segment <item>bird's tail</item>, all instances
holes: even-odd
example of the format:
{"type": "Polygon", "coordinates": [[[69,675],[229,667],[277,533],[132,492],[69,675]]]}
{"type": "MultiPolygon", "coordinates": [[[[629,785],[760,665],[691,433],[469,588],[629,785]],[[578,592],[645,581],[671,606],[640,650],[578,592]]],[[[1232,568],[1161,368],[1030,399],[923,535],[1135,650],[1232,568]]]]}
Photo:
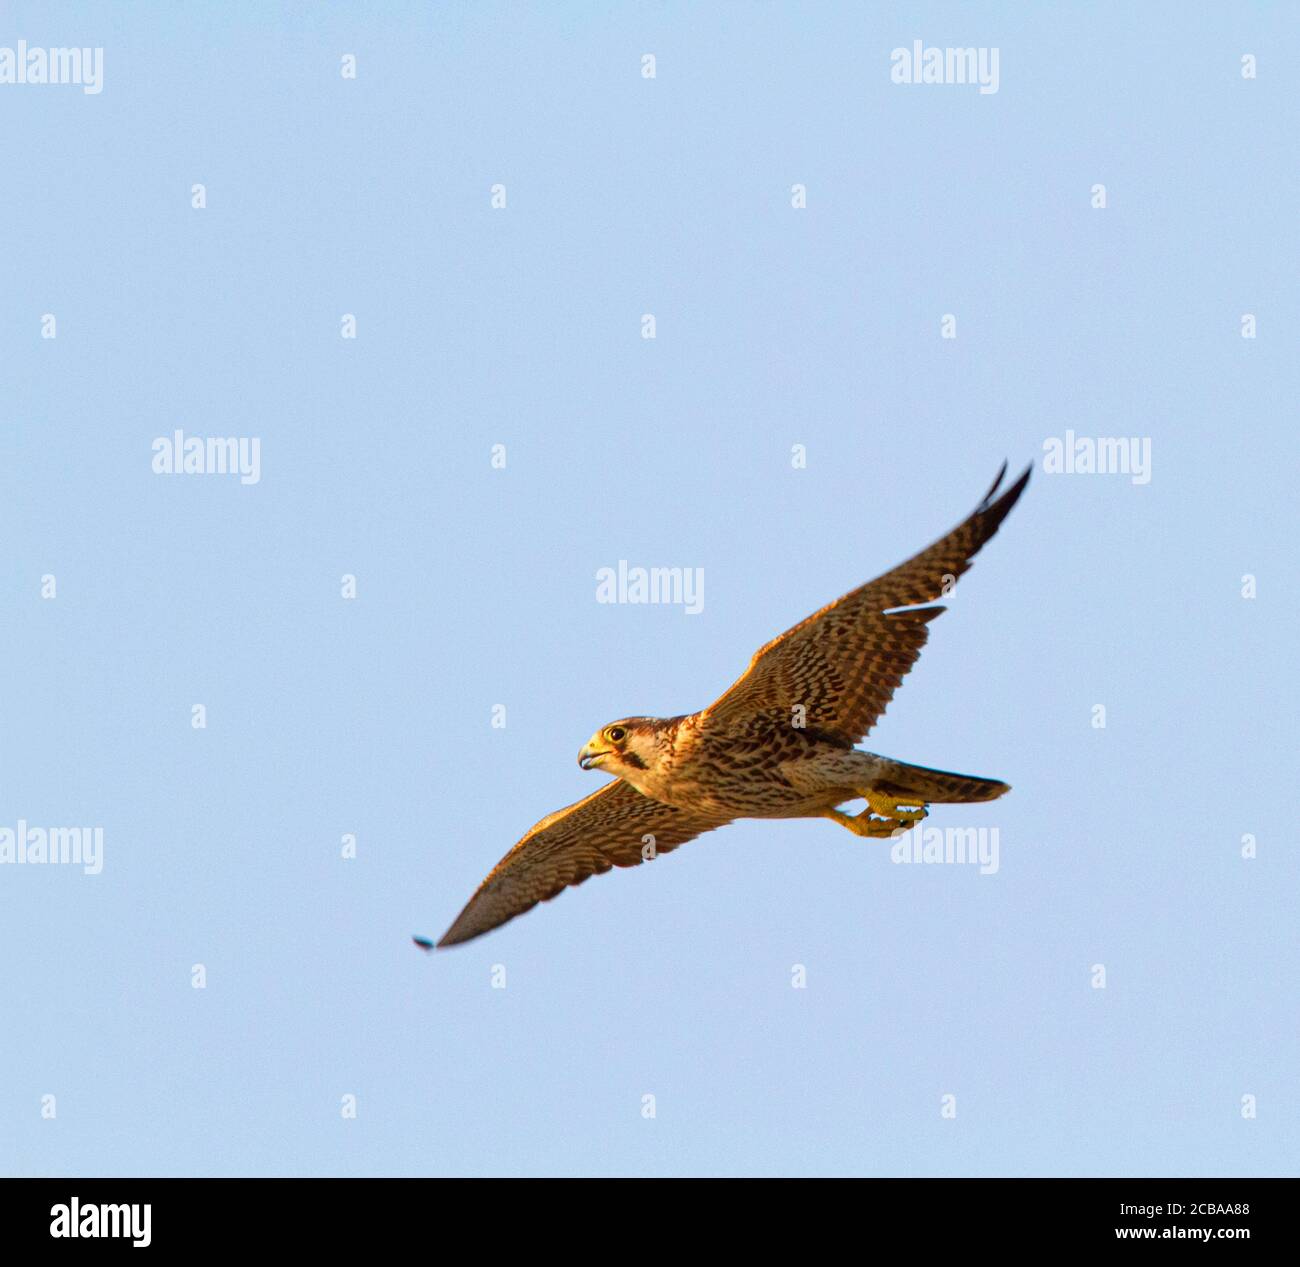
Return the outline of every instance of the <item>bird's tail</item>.
{"type": "Polygon", "coordinates": [[[906,803],[968,803],[994,800],[1010,790],[1009,785],[997,780],[943,771],[886,759],[871,780],[875,788],[906,803]]]}

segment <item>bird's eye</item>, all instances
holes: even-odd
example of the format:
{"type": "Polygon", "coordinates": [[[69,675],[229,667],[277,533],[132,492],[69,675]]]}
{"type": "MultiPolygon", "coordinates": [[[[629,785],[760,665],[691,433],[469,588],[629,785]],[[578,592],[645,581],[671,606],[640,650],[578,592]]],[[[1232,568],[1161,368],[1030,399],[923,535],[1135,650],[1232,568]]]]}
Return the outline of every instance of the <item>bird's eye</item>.
{"type": "Polygon", "coordinates": [[[607,736],[610,741],[616,743],[620,742],[625,738],[626,732],[624,728],[616,726],[611,728],[607,732],[607,736]]]}

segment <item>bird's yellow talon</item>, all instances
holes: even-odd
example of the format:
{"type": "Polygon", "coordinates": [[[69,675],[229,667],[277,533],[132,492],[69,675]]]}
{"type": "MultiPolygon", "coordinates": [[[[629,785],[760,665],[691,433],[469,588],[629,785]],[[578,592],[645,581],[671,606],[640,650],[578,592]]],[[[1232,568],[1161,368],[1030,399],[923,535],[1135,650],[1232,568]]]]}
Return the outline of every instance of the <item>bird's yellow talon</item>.
{"type": "Polygon", "coordinates": [[[901,822],[911,824],[922,820],[928,816],[928,809],[924,803],[902,801],[873,790],[863,793],[869,807],[870,812],[882,818],[894,818],[901,822]],[[909,804],[916,808],[906,808],[909,804]]]}
{"type": "Polygon", "coordinates": [[[928,808],[923,804],[914,804],[915,808],[905,808],[906,803],[873,790],[860,793],[867,802],[867,808],[853,816],[837,810],[828,810],[824,815],[861,838],[888,839],[906,830],[928,816],[928,808]]]}
{"type": "Polygon", "coordinates": [[[907,828],[909,823],[895,818],[875,817],[869,808],[856,815],[847,814],[834,810],[827,811],[824,816],[844,827],[858,837],[873,839],[888,839],[907,828]]]}

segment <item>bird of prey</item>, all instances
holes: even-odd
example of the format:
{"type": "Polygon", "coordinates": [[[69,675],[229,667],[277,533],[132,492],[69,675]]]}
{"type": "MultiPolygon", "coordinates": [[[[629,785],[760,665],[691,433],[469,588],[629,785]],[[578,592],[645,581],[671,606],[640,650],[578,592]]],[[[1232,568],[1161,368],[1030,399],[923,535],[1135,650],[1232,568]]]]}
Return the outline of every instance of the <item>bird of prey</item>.
{"type": "Polygon", "coordinates": [[[1031,467],[997,498],[1006,463],[974,512],[954,530],[902,564],[821,609],[757,651],[745,673],[714,703],[698,713],[668,718],[632,716],[610,723],[594,733],[577,755],[583,770],[599,769],[617,777],[590,796],[541,820],[499,861],[438,943],[443,948],[478,937],[596,873],[639,864],[738,818],[828,818],[861,837],[885,839],[923,818],[930,804],[991,801],[1010,790],[1002,781],[935,770],[858,750],[855,746],[875,725],[927,641],[930,622],[946,609],[932,601],[947,594],[1023,493],[1031,467]],[[867,803],[855,816],[838,807],[857,798],[867,803]]]}

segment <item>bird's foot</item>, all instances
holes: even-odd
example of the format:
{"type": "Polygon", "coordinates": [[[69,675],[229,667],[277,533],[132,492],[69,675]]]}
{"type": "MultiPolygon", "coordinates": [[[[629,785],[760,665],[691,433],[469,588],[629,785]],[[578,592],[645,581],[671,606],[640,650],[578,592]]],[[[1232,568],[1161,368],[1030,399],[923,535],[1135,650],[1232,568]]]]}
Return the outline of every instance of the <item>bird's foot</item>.
{"type": "Polygon", "coordinates": [[[902,801],[877,791],[870,790],[863,793],[869,807],[867,811],[881,818],[891,818],[906,824],[911,824],[921,821],[929,815],[925,803],[917,801],[902,801]]]}
{"type": "Polygon", "coordinates": [[[826,816],[859,837],[877,839],[887,839],[907,830],[913,825],[927,817],[928,809],[924,803],[902,801],[874,790],[861,792],[867,803],[867,808],[856,815],[847,814],[833,809],[826,812],[826,816]]]}
{"type": "Polygon", "coordinates": [[[869,808],[856,815],[846,814],[836,810],[825,811],[824,816],[844,827],[855,835],[863,838],[880,839],[889,839],[898,833],[906,830],[909,824],[898,819],[873,817],[869,808]]]}

